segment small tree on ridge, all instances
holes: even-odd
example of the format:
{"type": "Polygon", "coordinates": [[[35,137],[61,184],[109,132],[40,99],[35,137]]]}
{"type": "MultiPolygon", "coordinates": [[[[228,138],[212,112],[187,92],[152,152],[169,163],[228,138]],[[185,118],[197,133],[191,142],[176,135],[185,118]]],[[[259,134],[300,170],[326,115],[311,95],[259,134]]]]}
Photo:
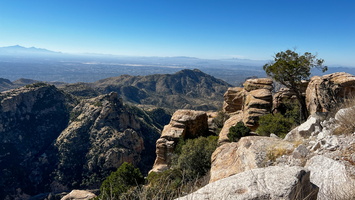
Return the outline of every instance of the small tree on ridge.
{"type": "Polygon", "coordinates": [[[316,56],[308,52],[301,55],[291,50],[285,50],[287,51],[282,51],[276,54],[273,62],[264,65],[263,68],[268,76],[272,77],[273,79],[282,84],[291,90],[295,95],[297,99],[300,106],[300,113],[301,121],[305,121],[308,116],[308,112],[304,96],[302,95],[301,86],[301,80],[308,80],[311,74],[311,68],[315,67],[320,69],[324,72],[327,71],[327,67],[323,65],[324,59],[317,59],[316,56]]]}

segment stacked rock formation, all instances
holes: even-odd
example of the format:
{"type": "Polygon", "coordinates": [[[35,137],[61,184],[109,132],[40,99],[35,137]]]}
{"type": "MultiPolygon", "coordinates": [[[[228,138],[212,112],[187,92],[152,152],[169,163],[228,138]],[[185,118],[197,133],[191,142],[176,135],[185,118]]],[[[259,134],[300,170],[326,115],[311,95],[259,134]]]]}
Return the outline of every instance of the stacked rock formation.
{"type": "Polygon", "coordinates": [[[183,139],[194,138],[208,134],[208,118],[206,113],[202,111],[184,110],[177,110],[173,115],[169,124],[164,127],[161,137],[157,140],[156,145],[156,155],[157,155],[152,171],[156,172],[160,172],[168,169],[176,145],[180,138],[183,139]]]}
{"type": "Polygon", "coordinates": [[[219,143],[223,143],[229,140],[228,139],[227,135],[230,127],[241,121],[247,126],[255,131],[258,125],[257,122],[260,116],[264,115],[271,112],[272,104],[272,92],[273,87],[272,85],[273,81],[268,78],[260,78],[258,79],[249,79],[243,84],[244,88],[237,87],[229,88],[224,95],[224,102],[223,111],[231,115],[231,119],[227,120],[222,129],[219,136],[219,143]]]}

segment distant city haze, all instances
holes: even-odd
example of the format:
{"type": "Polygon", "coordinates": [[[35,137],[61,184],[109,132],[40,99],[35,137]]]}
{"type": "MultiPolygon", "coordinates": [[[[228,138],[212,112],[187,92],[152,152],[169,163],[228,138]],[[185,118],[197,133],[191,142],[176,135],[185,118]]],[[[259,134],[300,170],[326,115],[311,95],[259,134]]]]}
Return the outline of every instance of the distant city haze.
{"type": "Polygon", "coordinates": [[[107,54],[127,56],[141,56],[174,57],[181,56],[194,57],[202,59],[228,59],[271,60],[276,52],[296,48],[297,53],[310,52],[325,60],[326,65],[349,67],[355,67],[355,25],[355,1],[344,0],[334,1],[330,0],[318,1],[301,0],[295,1],[288,1],[274,0],[269,1],[259,0],[252,1],[232,0],[213,1],[199,0],[190,1],[184,0],[178,0],[167,1],[163,0],[141,1],[114,0],[100,1],[96,0],[88,1],[71,1],[67,0],[55,1],[38,0],[34,1],[19,0],[15,1],[2,1],[0,8],[0,47],[19,45],[29,48],[34,47],[48,49],[56,52],[73,53],[88,53],[107,54]]]}

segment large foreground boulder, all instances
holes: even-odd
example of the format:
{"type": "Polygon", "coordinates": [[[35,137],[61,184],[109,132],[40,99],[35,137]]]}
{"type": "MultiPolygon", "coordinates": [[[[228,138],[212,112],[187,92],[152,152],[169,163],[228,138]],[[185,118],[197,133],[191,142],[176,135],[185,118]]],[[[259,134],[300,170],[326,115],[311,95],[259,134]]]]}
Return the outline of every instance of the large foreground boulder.
{"type": "Polygon", "coordinates": [[[152,171],[157,172],[161,172],[167,169],[171,161],[174,151],[174,149],[180,138],[181,139],[196,138],[208,134],[208,117],[206,113],[202,111],[184,110],[177,110],[173,115],[169,124],[164,127],[161,137],[157,140],[156,145],[156,155],[157,155],[152,171]]]}
{"type": "Polygon", "coordinates": [[[283,155],[289,154],[293,152],[294,148],[294,144],[282,140],[277,138],[256,136],[250,136],[248,137],[243,137],[237,142],[227,143],[217,148],[212,155],[211,162],[210,182],[213,182],[251,169],[264,167],[268,165],[277,158],[283,155]]]}
{"type": "Polygon", "coordinates": [[[311,182],[319,187],[318,199],[326,200],[341,199],[353,199],[355,196],[355,177],[352,177],[350,173],[347,170],[345,165],[339,162],[327,157],[319,155],[320,156],[315,156],[310,159],[306,164],[306,168],[311,171],[311,182]]]}
{"type": "Polygon", "coordinates": [[[255,169],[243,172],[235,175],[209,184],[193,193],[177,199],[182,200],[190,200],[213,199],[224,199],[247,200],[265,199],[272,200],[278,200],[282,199],[287,200],[316,199],[318,188],[310,182],[310,172],[302,167],[287,167],[271,166],[271,167],[255,169]]]}

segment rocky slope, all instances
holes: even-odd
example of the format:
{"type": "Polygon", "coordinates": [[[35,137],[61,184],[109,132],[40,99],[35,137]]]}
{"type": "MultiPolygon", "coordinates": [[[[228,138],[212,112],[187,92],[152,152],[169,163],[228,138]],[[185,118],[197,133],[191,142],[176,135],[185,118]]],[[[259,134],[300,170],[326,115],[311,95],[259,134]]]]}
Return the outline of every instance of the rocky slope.
{"type": "Polygon", "coordinates": [[[160,135],[160,130],[154,126],[154,121],[148,118],[150,117],[142,112],[140,117],[132,111],[137,108],[123,106],[122,100],[118,97],[117,93],[112,93],[83,101],[73,109],[71,121],[69,125],[59,136],[56,140],[54,146],[58,149],[59,163],[56,173],[56,181],[61,185],[67,188],[92,187],[97,188],[103,179],[120,166],[124,162],[129,162],[141,167],[142,170],[146,170],[152,166],[154,160],[155,142],[160,135]]]}
{"type": "Polygon", "coordinates": [[[3,199],[5,194],[14,193],[29,193],[40,190],[44,181],[49,178],[50,171],[49,167],[53,164],[49,154],[53,152],[50,147],[52,142],[58,137],[63,129],[68,125],[70,108],[75,102],[53,86],[42,84],[36,84],[18,89],[8,91],[0,94],[0,164],[0,198],[3,199]]]}
{"type": "Polygon", "coordinates": [[[41,83],[37,83],[20,88],[0,93],[0,176],[0,199],[10,198],[27,199],[33,195],[44,192],[54,192],[77,188],[98,188],[103,179],[125,161],[133,163],[145,174],[152,166],[155,159],[155,142],[159,138],[162,127],[169,122],[171,116],[162,109],[155,109],[144,111],[136,107],[125,105],[116,93],[111,93],[90,99],[83,100],[79,103],[70,95],[59,90],[54,86],[41,83]]]}
{"type": "MultiPolygon", "coordinates": [[[[289,132],[284,139],[273,137],[250,136],[241,138],[238,142],[223,143],[216,149],[211,158],[212,162],[210,184],[199,190],[181,199],[198,199],[202,198],[219,199],[326,199],[353,199],[355,195],[354,191],[355,185],[355,128],[354,117],[355,109],[354,104],[346,104],[348,108],[341,109],[335,113],[330,112],[339,107],[344,100],[354,94],[354,76],[344,73],[336,73],[319,77],[313,77],[305,90],[305,95],[307,99],[307,105],[312,114],[307,121],[289,132]],[[303,175],[308,174],[305,179],[288,182],[282,178],[295,173],[294,169],[301,170],[303,175]],[[298,191],[301,196],[295,196],[295,188],[306,188],[298,191]],[[254,180],[250,182],[246,180],[254,180]]],[[[229,127],[232,121],[243,121],[242,115],[245,103],[245,96],[242,91],[246,89],[240,89],[227,92],[225,97],[227,106],[235,104],[232,117],[224,124],[229,127]],[[234,100],[243,97],[243,100],[234,100]]],[[[278,105],[283,98],[292,99],[291,93],[283,94],[278,93],[278,105]]],[[[225,112],[232,109],[225,106],[225,112]]],[[[294,177],[301,178],[300,174],[294,177]]],[[[290,177],[288,181],[294,179],[290,177]]]]}

